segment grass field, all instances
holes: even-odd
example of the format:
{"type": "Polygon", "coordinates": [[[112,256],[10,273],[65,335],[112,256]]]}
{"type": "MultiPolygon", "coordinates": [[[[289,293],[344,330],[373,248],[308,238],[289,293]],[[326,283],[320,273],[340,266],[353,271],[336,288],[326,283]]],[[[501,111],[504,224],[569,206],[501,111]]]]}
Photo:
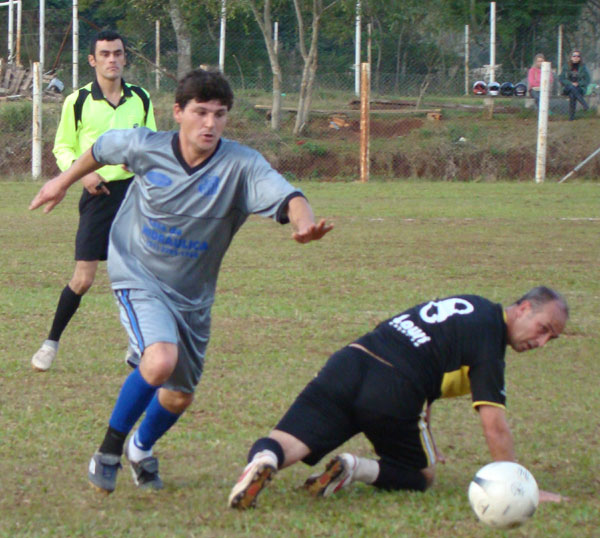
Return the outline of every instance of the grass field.
{"type": "MultiPolygon", "coordinates": [[[[86,483],[87,461],[101,440],[115,397],[128,370],[123,361],[126,344],[103,265],[97,282],[64,335],[54,369],[42,375],[31,371],[30,358],[46,335],[59,293],[71,275],[78,187],[49,216],[25,209],[41,184],[0,182],[0,239],[4,245],[0,263],[0,347],[3,368],[0,383],[0,536],[200,536],[341,536],[470,537],[503,536],[476,523],[465,494],[472,474],[489,460],[477,418],[466,398],[435,403],[432,429],[449,463],[439,468],[436,485],[425,494],[380,492],[361,484],[323,501],[307,498],[298,487],[313,470],[301,464],[281,472],[259,499],[258,509],[239,514],[226,508],[227,495],[244,465],[246,452],[254,439],[267,433],[304,385],[334,351],[373,326],[378,321],[420,301],[459,292],[477,293],[506,304],[534,285],[545,283],[563,292],[571,305],[571,318],[563,337],[542,349],[519,355],[507,351],[508,417],[515,436],[520,462],[531,470],[542,488],[570,496],[569,504],[542,505],[530,523],[505,535],[533,537],[592,537],[600,534],[600,442],[598,374],[600,287],[600,184],[460,183],[421,182],[301,184],[317,213],[335,222],[336,229],[320,243],[299,245],[290,240],[290,229],[253,217],[240,231],[223,263],[205,374],[191,409],[156,447],[166,488],[157,494],[140,494],[124,468],[114,494],[102,499],[86,483]]],[[[370,455],[369,444],[360,436],[346,446],[361,455],[370,455]]]]}

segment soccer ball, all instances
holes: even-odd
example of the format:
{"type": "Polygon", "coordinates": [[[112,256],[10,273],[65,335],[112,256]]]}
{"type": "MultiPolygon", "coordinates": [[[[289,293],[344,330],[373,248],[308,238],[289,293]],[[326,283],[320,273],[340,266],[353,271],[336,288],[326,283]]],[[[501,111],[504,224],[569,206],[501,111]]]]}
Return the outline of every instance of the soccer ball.
{"type": "Polygon", "coordinates": [[[537,483],[533,476],[525,467],[513,462],[493,462],[481,468],[475,475],[469,486],[468,495],[471,507],[480,521],[492,527],[504,529],[516,527],[524,523],[532,517],[537,508],[539,501],[539,492],[537,483]]]}

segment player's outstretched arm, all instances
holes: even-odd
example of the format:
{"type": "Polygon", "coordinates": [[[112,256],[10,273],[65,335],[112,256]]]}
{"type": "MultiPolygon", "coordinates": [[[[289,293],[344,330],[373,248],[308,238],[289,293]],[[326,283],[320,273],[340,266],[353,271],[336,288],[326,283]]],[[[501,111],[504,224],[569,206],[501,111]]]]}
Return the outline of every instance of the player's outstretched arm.
{"type": "Polygon", "coordinates": [[[288,204],[288,217],[294,230],[292,238],[300,243],[307,243],[314,240],[319,240],[333,228],[333,224],[327,224],[323,218],[316,225],[312,209],[305,198],[298,196],[290,200],[288,204]]]}
{"type": "MultiPolygon", "coordinates": [[[[516,461],[512,435],[505,417],[504,409],[489,405],[482,405],[477,408],[479,412],[482,425],[490,453],[494,461],[516,461]]],[[[539,490],[539,502],[554,502],[558,503],[569,499],[556,493],[539,490]]]]}
{"type": "Polygon", "coordinates": [[[95,160],[93,156],[90,148],[77,159],[68,169],[46,183],[42,187],[38,193],[31,202],[29,206],[29,210],[34,210],[44,205],[44,213],[50,212],[64,197],[69,187],[79,179],[103,166],[95,160]]]}
{"type": "Polygon", "coordinates": [[[491,456],[494,461],[511,461],[516,462],[513,438],[505,416],[505,412],[503,408],[491,405],[480,405],[476,408],[479,412],[481,423],[485,437],[491,456]]]}

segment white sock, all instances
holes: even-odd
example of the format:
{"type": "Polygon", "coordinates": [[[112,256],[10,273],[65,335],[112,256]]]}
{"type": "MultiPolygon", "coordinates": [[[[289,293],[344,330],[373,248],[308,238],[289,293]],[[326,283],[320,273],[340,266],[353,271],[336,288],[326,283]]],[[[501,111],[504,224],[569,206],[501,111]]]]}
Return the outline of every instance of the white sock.
{"type": "Polygon", "coordinates": [[[379,474],[379,464],[377,460],[366,458],[360,457],[356,457],[358,461],[358,464],[353,476],[353,481],[359,481],[368,484],[374,483],[377,478],[379,474]]]}
{"type": "Polygon", "coordinates": [[[129,460],[137,463],[148,457],[152,456],[154,450],[144,450],[138,447],[135,441],[137,437],[137,429],[134,434],[130,436],[128,443],[127,455],[129,460]]]}
{"type": "Polygon", "coordinates": [[[278,467],[278,459],[276,455],[273,451],[266,449],[255,454],[252,460],[252,462],[258,458],[261,457],[268,457],[272,462],[272,463],[276,470],[278,467]]]}
{"type": "Polygon", "coordinates": [[[58,341],[50,340],[46,339],[43,343],[45,345],[52,348],[56,351],[57,351],[59,346],[59,342],[58,341]]]}

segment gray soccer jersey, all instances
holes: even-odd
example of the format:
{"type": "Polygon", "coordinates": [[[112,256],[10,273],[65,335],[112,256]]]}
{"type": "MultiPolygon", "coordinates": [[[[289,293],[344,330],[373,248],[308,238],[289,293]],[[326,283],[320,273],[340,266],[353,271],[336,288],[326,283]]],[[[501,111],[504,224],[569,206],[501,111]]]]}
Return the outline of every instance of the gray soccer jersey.
{"type": "Polygon", "coordinates": [[[234,235],[250,214],[259,214],[285,224],[288,220],[284,210],[290,198],[301,193],[290,185],[256,150],[223,138],[214,154],[197,168],[190,168],[180,154],[177,132],[154,132],[144,128],[127,130],[112,130],[99,137],[93,147],[93,157],[102,164],[125,164],[135,174],[135,178],[112,226],[109,245],[108,271],[114,289],[145,289],[166,294],[178,309],[194,310],[212,305],[221,261],[234,235]]]}

